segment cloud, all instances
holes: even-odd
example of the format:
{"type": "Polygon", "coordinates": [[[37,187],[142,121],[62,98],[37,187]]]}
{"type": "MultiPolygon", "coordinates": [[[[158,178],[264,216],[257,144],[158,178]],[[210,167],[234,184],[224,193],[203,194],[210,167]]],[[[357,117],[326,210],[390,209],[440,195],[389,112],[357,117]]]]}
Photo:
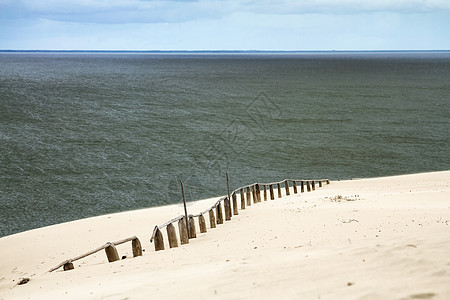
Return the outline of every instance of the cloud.
{"type": "Polygon", "coordinates": [[[278,15],[327,14],[351,14],[381,12],[410,13],[426,13],[445,10],[450,11],[450,1],[440,0],[309,0],[296,1],[292,0],[184,0],[80,0],[76,1],[68,0],[0,0],[0,17],[8,19],[24,18],[45,19],[64,22],[119,24],[128,23],[175,23],[198,20],[213,19],[219,19],[225,16],[243,12],[261,15],[278,15]]]}

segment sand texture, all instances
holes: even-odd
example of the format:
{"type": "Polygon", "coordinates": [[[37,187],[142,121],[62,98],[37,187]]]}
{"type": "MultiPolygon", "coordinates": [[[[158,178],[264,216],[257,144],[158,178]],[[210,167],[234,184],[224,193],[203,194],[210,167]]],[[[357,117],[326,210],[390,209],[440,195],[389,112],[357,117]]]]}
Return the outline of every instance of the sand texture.
{"type": "MultiPolygon", "coordinates": [[[[153,243],[149,241],[155,225],[159,225],[183,213],[181,204],[108,215],[61,224],[0,238],[0,299],[248,299],[450,299],[450,171],[399,176],[333,182],[311,192],[300,193],[287,196],[283,187],[283,197],[261,202],[242,210],[230,220],[212,230],[206,214],[207,233],[200,233],[197,220],[197,238],[191,239],[189,244],[169,249],[166,230],[162,229],[166,250],[155,252],[153,243]],[[75,270],[65,271],[61,268],[51,273],[47,271],[67,259],[75,257],[104,244],[135,235],[139,238],[145,251],[142,257],[132,258],[131,242],[116,246],[121,260],[108,264],[104,250],[73,263],[75,270]],[[26,284],[16,284],[23,278],[30,278],[26,284]]],[[[188,205],[189,212],[195,214],[211,206],[218,198],[199,201],[188,205]]]]}

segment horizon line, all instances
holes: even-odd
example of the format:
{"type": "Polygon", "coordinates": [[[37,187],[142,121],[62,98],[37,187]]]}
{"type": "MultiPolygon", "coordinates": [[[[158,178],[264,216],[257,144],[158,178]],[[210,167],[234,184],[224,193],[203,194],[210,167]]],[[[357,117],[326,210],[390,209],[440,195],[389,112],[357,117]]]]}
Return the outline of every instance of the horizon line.
{"type": "Polygon", "coordinates": [[[14,52],[37,53],[54,53],[58,52],[85,53],[339,53],[350,52],[354,53],[359,52],[376,52],[380,53],[384,52],[391,53],[397,53],[406,52],[410,53],[431,52],[450,52],[450,49],[422,50],[56,50],[34,49],[0,49],[0,52],[14,52]]]}

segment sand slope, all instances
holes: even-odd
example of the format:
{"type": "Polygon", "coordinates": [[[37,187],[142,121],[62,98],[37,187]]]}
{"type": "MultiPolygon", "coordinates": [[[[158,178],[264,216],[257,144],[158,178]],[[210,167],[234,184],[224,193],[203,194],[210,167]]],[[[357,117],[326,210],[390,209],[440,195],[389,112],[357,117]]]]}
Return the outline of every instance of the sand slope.
{"type": "MultiPolygon", "coordinates": [[[[249,299],[253,298],[308,299],[450,299],[450,171],[423,174],[334,182],[310,193],[294,194],[282,198],[253,205],[215,229],[208,228],[207,234],[200,234],[187,245],[155,253],[149,241],[154,225],[161,224],[182,213],[182,206],[176,205],[142,210],[92,218],[25,232],[0,239],[0,299],[172,299],[179,297],[194,299],[249,299]],[[64,260],[78,255],[110,241],[118,240],[137,234],[145,251],[142,257],[132,258],[130,243],[118,246],[119,255],[129,258],[108,264],[103,251],[76,262],[74,271],[46,271],[64,260]],[[16,284],[21,277],[31,278],[28,283],[20,286],[16,284]]],[[[211,199],[190,204],[189,211],[194,214],[208,207],[217,199],[211,199]]]]}

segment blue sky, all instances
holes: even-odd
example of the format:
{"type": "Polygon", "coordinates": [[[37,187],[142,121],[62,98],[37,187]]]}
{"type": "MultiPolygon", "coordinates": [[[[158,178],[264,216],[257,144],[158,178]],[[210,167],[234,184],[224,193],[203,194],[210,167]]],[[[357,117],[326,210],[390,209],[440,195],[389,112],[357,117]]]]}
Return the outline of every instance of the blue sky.
{"type": "Polygon", "coordinates": [[[50,0],[0,0],[0,49],[89,50],[446,50],[450,49],[450,0],[444,0],[249,0],[50,0]]]}

